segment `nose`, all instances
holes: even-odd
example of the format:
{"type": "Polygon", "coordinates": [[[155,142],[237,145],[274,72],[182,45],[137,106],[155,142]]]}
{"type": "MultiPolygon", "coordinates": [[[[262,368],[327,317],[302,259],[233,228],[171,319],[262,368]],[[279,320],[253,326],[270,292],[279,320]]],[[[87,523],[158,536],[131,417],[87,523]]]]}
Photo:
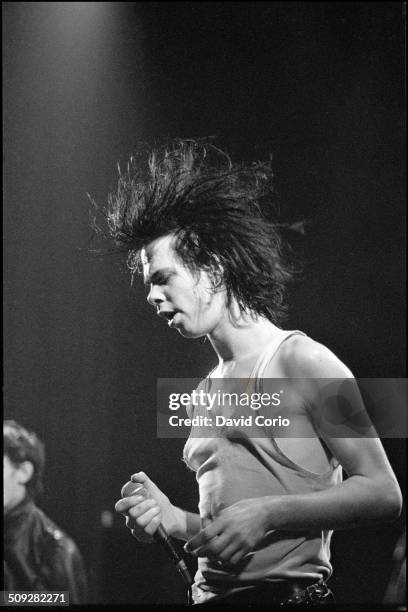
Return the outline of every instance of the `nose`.
{"type": "Polygon", "coordinates": [[[152,284],[151,283],[149,292],[147,296],[147,300],[149,304],[153,306],[157,306],[158,305],[164,301],[164,297],[161,291],[159,286],[152,284]]]}

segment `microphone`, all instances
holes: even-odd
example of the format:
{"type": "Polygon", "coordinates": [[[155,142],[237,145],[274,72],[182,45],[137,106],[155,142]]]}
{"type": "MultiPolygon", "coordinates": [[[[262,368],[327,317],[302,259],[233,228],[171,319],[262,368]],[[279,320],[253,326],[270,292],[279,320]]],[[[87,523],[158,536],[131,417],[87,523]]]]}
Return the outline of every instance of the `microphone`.
{"type": "MultiPolygon", "coordinates": [[[[156,542],[162,546],[166,552],[168,557],[175,565],[185,584],[189,587],[194,583],[185,562],[180,556],[173,544],[166,530],[161,523],[153,535],[156,542]]],[[[142,483],[137,483],[129,480],[121,489],[121,494],[122,498],[137,494],[145,498],[149,498],[146,490],[142,483]]]]}

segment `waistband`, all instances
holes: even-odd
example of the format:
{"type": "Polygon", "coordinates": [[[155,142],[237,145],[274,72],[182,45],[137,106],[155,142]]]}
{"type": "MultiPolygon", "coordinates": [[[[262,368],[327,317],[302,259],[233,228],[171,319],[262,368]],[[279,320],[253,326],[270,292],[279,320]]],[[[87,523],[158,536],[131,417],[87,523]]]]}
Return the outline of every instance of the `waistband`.
{"type": "Polygon", "coordinates": [[[266,582],[226,594],[215,596],[203,603],[194,605],[215,608],[224,608],[228,606],[247,604],[250,605],[256,604],[258,608],[264,606],[267,607],[276,606],[280,607],[313,606],[318,606],[334,602],[333,594],[325,582],[312,583],[309,581],[295,580],[293,581],[271,582],[266,582]]]}

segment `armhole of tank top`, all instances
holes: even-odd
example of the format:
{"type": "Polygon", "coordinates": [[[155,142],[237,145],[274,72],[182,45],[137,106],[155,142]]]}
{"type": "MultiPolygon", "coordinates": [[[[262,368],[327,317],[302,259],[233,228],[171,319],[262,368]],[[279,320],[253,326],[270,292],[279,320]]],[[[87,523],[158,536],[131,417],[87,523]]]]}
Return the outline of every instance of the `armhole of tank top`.
{"type": "MultiPolygon", "coordinates": [[[[337,459],[333,456],[328,461],[328,465],[327,469],[323,472],[316,472],[312,470],[307,469],[291,459],[281,448],[275,438],[271,438],[272,444],[276,452],[281,458],[284,465],[311,478],[316,479],[324,479],[328,478],[333,475],[336,469],[340,468],[340,464],[337,459]]],[[[320,444],[322,444],[320,437],[319,439],[320,444]]]]}
{"type": "MultiPolygon", "coordinates": [[[[275,438],[271,438],[274,447],[276,451],[281,457],[285,464],[292,468],[297,470],[313,478],[324,478],[330,476],[340,465],[337,459],[332,455],[330,459],[328,458],[329,467],[326,471],[321,473],[312,471],[302,467],[288,457],[281,449],[275,438]]],[[[256,391],[263,393],[262,375],[270,362],[274,358],[281,347],[287,340],[295,335],[301,335],[306,337],[307,335],[299,330],[295,330],[288,333],[271,353],[272,354],[265,353],[259,364],[259,374],[256,378],[256,391]]],[[[325,454],[328,452],[331,454],[324,441],[319,439],[320,443],[323,447],[325,454]]]]}

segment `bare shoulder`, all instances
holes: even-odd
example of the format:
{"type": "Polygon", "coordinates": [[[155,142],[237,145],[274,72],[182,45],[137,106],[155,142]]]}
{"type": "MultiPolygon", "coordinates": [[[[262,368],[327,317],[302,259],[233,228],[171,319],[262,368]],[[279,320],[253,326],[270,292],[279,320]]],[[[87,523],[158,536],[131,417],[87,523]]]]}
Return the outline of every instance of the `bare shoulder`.
{"type": "Polygon", "coordinates": [[[291,337],[282,344],[279,353],[279,366],[286,377],[297,378],[351,378],[353,375],[349,368],[328,348],[324,345],[307,336],[303,336],[299,334],[291,337]]]}

